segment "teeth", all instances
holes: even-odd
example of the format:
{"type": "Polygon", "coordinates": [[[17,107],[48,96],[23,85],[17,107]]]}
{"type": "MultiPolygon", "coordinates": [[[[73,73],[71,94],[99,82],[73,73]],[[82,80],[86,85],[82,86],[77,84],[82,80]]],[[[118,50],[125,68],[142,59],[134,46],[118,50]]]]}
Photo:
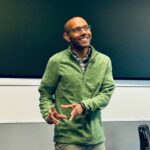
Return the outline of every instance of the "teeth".
{"type": "Polygon", "coordinates": [[[84,38],[80,39],[82,40],[87,40],[89,38],[86,37],[84,38]]]}

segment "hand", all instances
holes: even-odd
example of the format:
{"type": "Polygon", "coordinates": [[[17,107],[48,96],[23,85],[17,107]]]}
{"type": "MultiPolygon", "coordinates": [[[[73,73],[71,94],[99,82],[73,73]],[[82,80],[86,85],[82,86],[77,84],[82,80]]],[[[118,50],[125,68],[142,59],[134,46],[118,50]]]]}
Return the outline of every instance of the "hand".
{"type": "Polygon", "coordinates": [[[56,125],[59,125],[60,121],[58,120],[62,119],[66,119],[68,117],[65,115],[61,114],[60,115],[54,107],[52,107],[49,113],[48,119],[51,120],[49,121],[56,125]]]}
{"type": "Polygon", "coordinates": [[[82,114],[83,110],[82,106],[79,104],[69,104],[67,105],[61,105],[62,108],[71,108],[72,110],[70,120],[71,121],[77,116],[81,114],[82,114]]]}

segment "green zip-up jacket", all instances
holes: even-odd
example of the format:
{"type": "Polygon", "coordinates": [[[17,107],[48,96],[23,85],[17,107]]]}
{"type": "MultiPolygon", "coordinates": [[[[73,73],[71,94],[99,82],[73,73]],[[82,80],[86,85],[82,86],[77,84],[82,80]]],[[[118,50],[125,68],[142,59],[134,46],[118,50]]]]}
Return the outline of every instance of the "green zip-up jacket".
{"type": "Polygon", "coordinates": [[[39,87],[40,97],[40,104],[39,104],[42,116],[47,122],[48,118],[48,113],[51,107],[55,104],[55,107],[59,113],[66,115],[69,118],[60,120],[60,125],[55,126],[54,137],[54,142],[62,143],[81,144],[86,144],[84,145],[92,144],[96,144],[105,141],[104,133],[102,125],[101,116],[101,110],[106,107],[109,102],[111,96],[115,87],[115,86],[112,74],[112,69],[111,62],[109,57],[97,51],[92,47],[92,53],[88,64],[85,72],[82,71],[80,65],[72,55],[70,49],[64,50],[56,54],[49,59],[46,69],[42,78],[41,83],[39,87]],[[64,109],[59,106],[62,104],[71,104],[74,103],[82,103],[91,111],[88,113],[84,113],[75,118],[73,121],[69,121],[71,109],[64,109]]]}

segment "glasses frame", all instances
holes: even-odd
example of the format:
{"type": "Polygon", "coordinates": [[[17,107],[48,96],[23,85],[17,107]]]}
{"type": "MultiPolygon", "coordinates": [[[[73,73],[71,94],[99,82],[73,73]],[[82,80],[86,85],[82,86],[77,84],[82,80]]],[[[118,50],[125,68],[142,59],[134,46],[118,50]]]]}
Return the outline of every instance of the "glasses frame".
{"type": "Polygon", "coordinates": [[[69,30],[64,31],[68,33],[70,32],[79,33],[81,33],[84,28],[84,31],[89,31],[90,30],[91,32],[91,25],[85,25],[83,26],[79,26],[69,30]]]}

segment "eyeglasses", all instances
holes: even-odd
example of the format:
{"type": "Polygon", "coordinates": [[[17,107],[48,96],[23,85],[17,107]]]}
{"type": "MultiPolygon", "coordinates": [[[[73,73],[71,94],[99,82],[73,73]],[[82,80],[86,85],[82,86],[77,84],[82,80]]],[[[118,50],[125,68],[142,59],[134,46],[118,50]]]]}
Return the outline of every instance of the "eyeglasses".
{"type": "Polygon", "coordinates": [[[92,30],[91,29],[91,25],[83,25],[85,26],[80,26],[66,31],[66,32],[70,32],[71,31],[75,33],[81,33],[83,28],[85,32],[86,31],[92,30]]]}

